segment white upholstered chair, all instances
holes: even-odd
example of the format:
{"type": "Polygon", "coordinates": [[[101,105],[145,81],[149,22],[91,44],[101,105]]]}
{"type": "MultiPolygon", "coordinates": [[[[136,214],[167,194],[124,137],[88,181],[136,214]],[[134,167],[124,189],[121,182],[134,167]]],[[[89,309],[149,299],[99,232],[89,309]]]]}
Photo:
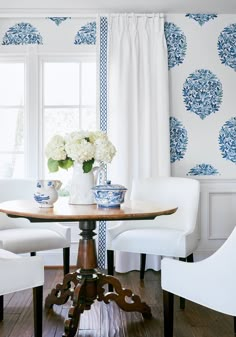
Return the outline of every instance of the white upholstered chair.
{"type": "Polygon", "coordinates": [[[4,320],[3,319],[3,296],[10,293],[32,288],[33,290],[33,302],[34,324],[34,337],[42,337],[42,321],[43,299],[44,270],[42,257],[33,256],[35,257],[20,257],[20,256],[5,250],[0,249],[0,269],[1,273],[0,280],[0,321],[4,320]]]}
{"type": "MultiPolygon", "coordinates": [[[[70,256],[70,245],[71,239],[70,228],[57,223],[48,223],[40,222],[31,224],[29,220],[17,218],[10,218],[5,215],[0,213],[0,248],[5,249],[17,254],[20,253],[30,253],[35,256],[35,252],[63,248],[63,260],[64,272],[65,274],[69,272],[70,256]]],[[[33,200],[33,194],[36,188],[36,181],[32,179],[0,179],[0,202],[9,200],[24,199],[33,200]]]]}
{"type": "MultiPolygon", "coordinates": [[[[37,254],[35,252],[56,249],[63,249],[63,260],[64,274],[69,273],[70,259],[70,245],[71,239],[70,228],[57,223],[46,223],[42,222],[32,224],[29,220],[22,218],[11,218],[0,212],[0,249],[4,249],[17,254],[29,253],[33,256],[37,254]]],[[[36,181],[32,179],[0,179],[0,202],[18,199],[25,199],[33,200],[33,194],[35,191],[36,185],[36,181]]],[[[0,301],[3,301],[3,296],[0,296],[0,301]]]]}
{"type": "Polygon", "coordinates": [[[235,261],[236,255],[236,227],[223,245],[211,256],[199,262],[191,263],[191,264],[167,258],[162,259],[161,276],[161,283],[163,291],[164,313],[164,337],[173,337],[173,294],[180,296],[206,307],[222,313],[230,315],[234,317],[234,333],[236,333],[236,322],[235,318],[236,314],[236,265],[235,261]]]}
{"type": "MultiPolygon", "coordinates": [[[[108,274],[113,275],[114,267],[114,251],[119,251],[137,253],[141,253],[141,274],[140,278],[142,279],[144,275],[146,254],[152,254],[162,256],[177,257],[192,263],[193,259],[193,253],[196,249],[198,244],[198,230],[196,224],[198,209],[200,190],[200,185],[198,181],[190,178],[168,177],[161,177],[157,178],[135,179],[132,184],[131,199],[136,200],[154,201],[158,205],[178,206],[178,210],[173,215],[162,216],[158,217],[152,221],[148,220],[136,221],[122,221],[109,227],[107,231],[107,252],[108,274]]],[[[180,306],[184,309],[184,300],[181,300],[180,306]]]]}

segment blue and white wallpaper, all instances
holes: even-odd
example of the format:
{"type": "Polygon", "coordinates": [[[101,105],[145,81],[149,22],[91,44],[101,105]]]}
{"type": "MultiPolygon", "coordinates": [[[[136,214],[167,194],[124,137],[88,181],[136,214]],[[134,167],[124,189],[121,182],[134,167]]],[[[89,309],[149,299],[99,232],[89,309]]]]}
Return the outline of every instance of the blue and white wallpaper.
{"type": "Polygon", "coordinates": [[[172,176],[194,176],[200,178],[234,178],[236,174],[236,110],[235,106],[236,82],[236,15],[201,14],[188,13],[184,14],[166,14],[165,31],[169,60],[170,104],[170,135],[172,176]]]}
{"type": "MultiPolygon", "coordinates": [[[[165,14],[165,31],[168,53],[168,60],[170,91],[170,144],[172,176],[190,176],[222,178],[234,178],[236,173],[236,109],[235,105],[236,83],[236,16],[229,14],[219,15],[214,13],[208,14],[188,13],[184,14],[165,14]]],[[[96,18],[46,17],[41,19],[33,18],[11,18],[1,19],[0,34],[0,53],[4,54],[10,51],[29,50],[26,48],[36,48],[42,52],[68,52],[89,51],[96,52],[96,18]]]]}
{"type": "MultiPolygon", "coordinates": [[[[70,52],[77,49],[82,46],[86,48],[90,45],[95,45],[96,41],[96,23],[94,18],[83,18],[61,17],[47,17],[43,18],[22,18],[1,19],[0,32],[0,45],[3,46],[14,47],[19,46],[38,45],[42,51],[53,51],[70,52]]],[[[9,49],[0,48],[2,53],[9,51],[9,49]]]]}

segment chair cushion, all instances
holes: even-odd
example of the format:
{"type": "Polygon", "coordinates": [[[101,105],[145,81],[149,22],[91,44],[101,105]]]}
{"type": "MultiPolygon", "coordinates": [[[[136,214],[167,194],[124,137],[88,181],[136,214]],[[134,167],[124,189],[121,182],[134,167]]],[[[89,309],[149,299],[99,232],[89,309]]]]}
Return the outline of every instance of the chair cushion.
{"type": "Polygon", "coordinates": [[[187,242],[186,235],[183,231],[170,229],[172,230],[158,229],[159,230],[151,229],[137,229],[133,230],[129,230],[119,234],[112,240],[108,249],[122,251],[137,253],[142,253],[159,255],[164,256],[171,256],[186,257],[188,254],[188,246],[187,242]]]}
{"type": "Polygon", "coordinates": [[[8,250],[14,253],[24,253],[54,249],[65,247],[68,247],[68,241],[62,236],[56,232],[52,230],[35,228],[15,228],[13,229],[4,230],[0,231],[0,248],[8,250]]]}

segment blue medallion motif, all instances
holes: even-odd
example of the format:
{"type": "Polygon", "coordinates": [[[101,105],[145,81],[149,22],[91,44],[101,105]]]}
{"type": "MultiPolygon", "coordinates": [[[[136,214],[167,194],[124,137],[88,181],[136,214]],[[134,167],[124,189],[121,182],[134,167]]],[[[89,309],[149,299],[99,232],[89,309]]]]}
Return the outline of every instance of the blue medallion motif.
{"type": "Polygon", "coordinates": [[[176,118],[174,117],[170,117],[170,157],[171,163],[173,163],[177,160],[181,160],[184,156],[187,148],[188,139],[186,130],[182,123],[176,118]]]}
{"type": "Polygon", "coordinates": [[[213,175],[218,175],[219,173],[217,169],[212,166],[213,165],[202,163],[204,164],[199,164],[192,168],[190,170],[187,175],[193,176],[208,175],[206,176],[213,175]]]}
{"type": "Polygon", "coordinates": [[[219,140],[219,147],[221,152],[222,158],[232,161],[234,163],[236,163],[236,117],[232,117],[232,118],[226,121],[222,127],[219,133],[218,142],[219,140]]]}
{"type": "Polygon", "coordinates": [[[210,20],[212,20],[218,17],[217,16],[216,14],[188,14],[190,13],[186,14],[185,16],[198,22],[201,26],[203,25],[210,20]]]}
{"type": "Polygon", "coordinates": [[[175,66],[180,64],[183,63],[186,53],[187,46],[186,39],[186,38],[184,34],[178,26],[173,23],[171,23],[165,22],[164,27],[168,53],[168,65],[169,69],[174,67],[175,66]]]}
{"type": "Polygon", "coordinates": [[[15,24],[14,26],[10,27],[8,31],[5,34],[3,38],[2,45],[14,45],[35,44],[42,44],[42,38],[38,30],[29,23],[22,22],[22,23],[15,24]]]}
{"type": "Polygon", "coordinates": [[[83,44],[95,45],[96,43],[96,22],[94,21],[95,22],[91,22],[81,27],[81,29],[76,33],[74,44],[78,45],[83,44]]]}
{"type": "Polygon", "coordinates": [[[52,21],[58,26],[63,22],[68,19],[71,19],[71,17],[49,17],[46,19],[50,19],[52,21]]]}
{"type": "Polygon", "coordinates": [[[202,119],[206,118],[209,115],[218,111],[221,103],[223,94],[222,85],[218,78],[211,71],[204,69],[200,69],[189,75],[184,84],[183,89],[183,96],[185,105],[187,110],[195,113],[202,119]]]}
{"type": "Polygon", "coordinates": [[[223,29],[219,36],[218,41],[217,48],[218,46],[218,54],[220,58],[222,64],[223,64],[230,67],[236,71],[236,47],[235,49],[236,43],[236,24],[231,24],[223,29]]]}

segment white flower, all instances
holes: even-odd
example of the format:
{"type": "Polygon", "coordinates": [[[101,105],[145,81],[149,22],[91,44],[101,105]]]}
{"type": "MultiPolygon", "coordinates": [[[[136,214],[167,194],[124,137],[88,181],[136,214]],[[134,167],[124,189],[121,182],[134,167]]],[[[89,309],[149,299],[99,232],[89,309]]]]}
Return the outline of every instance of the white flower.
{"type": "Polygon", "coordinates": [[[91,132],[89,136],[89,140],[91,143],[95,143],[97,141],[95,140],[101,139],[108,140],[107,134],[101,131],[94,131],[96,132],[91,132]]]}
{"type": "Polygon", "coordinates": [[[70,168],[74,163],[79,163],[83,165],[84,172],[88,172],[92,169],[94,162],[105,163],[110,163],[112,160],[116,152],[116,150],[114,146],[109,140],[106,133],[99,131],[92,132],[90,131],[76,131],[78,132],[73,132],[65,136],[65,138],[58,135],[54,136],[48,144],[45,152],[48,159],[48,166],[50,171],[53,172],[57,171],[60,167],[66,169],[70,168]]]}
{"type": "Polygon", "coordinates": [[[45,153],[46,151],[46,156],[49,158],[51,158],[58,161],[61,160],[66,160],[65,141],[63,137],[59,135],[55,135],[47,145],[46,148],[45,153]]]}
{"type": "Polygon", "coordinates": [[[100,138],[102,139],[97,139],[95,143],[96,147],[95,159],[98,161],[100,161],[106,163],[110,163],[112,160],[116,152],[116,150],[114,146],[109,140],[100,138]]]}
{"type": "Polygon", "coordinates": [[[81,140],[75,139],[74,143],[73,141],[69,141],[66,143],[65,147],[68,157],[69,157],[74,161],[79,163],[83,163],[84,161],[88,161],[94,158],[95,154],[95,149],[92,143],[89,142],[84,139],[79,139],[81,140]]]}

